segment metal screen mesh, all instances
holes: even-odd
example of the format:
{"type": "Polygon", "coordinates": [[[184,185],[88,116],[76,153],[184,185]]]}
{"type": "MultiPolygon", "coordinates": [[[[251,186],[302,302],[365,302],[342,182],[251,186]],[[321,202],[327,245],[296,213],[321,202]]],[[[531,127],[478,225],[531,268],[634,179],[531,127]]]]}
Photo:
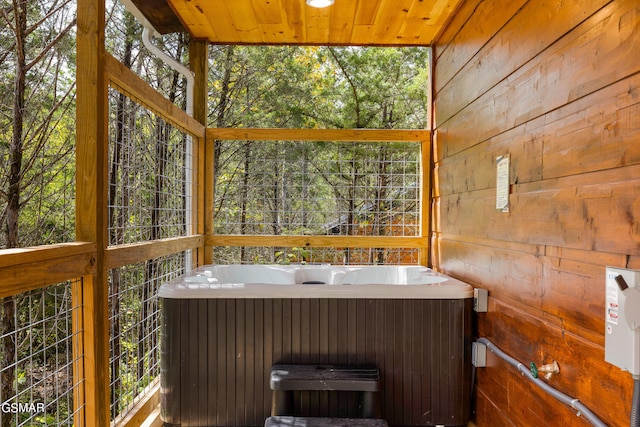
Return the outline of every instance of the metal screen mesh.
{"type": "MultiPolygon", "coordinates": [[[[192,185],[194,162],[190,136],[182,129],[164,119],[138,99],[131,97],[112,83],[109,92],[109,197],[108,203],[109,225],[109,245],[114,246],[190,235],[193,229],[191,208],[193,204],[192,185]]],[[[160,322],[157,292],[161,283],[183,273],[191,253],[179,253],[165,257],[109,270],[110,375],[111,419],[117,421],[129,413],[133,405],[143,398],[159,376],[159,346],[160,322]]]]}
{"type": "Polygon", "coordinates": [[[160,354],[159,340],[160,334],[160,313],[157,293],[161,284],[185,273],[185,253],[179,253],[154,260],[126,266],[111,270],[109,276],[110,296],[109,301],[111,389],[111,415],[112,419],[126,415],[134,403],[145,395],[143,390],[153,382],[160,374],[159,358],[160,354]]]}
{"type": "Polygon", "coordinates": [[[85,409],[83,405],[74,405],[74,394],[83,395],[84,381],[73,377],[73,368],[75,364],[81,365],[81,340],[82,330],[73,331],[73,323],[81,324],[81,306],[72,300],[72,286],[81,286],[81,280],[50,286],[3,299],[0,308],[4,325],[11,323],[14,327],[0,331],[0,425],[23,426],[48,425],[63,426],[73,426],[75,414],[85,409]]]}
{"type": "Polygon", "coordinates": [[[419,263],[419,249],[410,248],[308,248],[244,247],[216,247],[214,251],[214,258],[218,264],[237,264],[241,263],[252,264],[292,264],[299,263],[345,265],[415,265],[419,263]]]}
{"type": "Polygon", "coordinates": [[[155,114],[138,101],[127,96],[112,87],[109,92],[110,119],[109,124],[109,245],[116,245],[189,235],[192,227],[189,208],[192,204],[190,179],[193,175],[193,160],[190,148],[190,139],[186,133],[155,114]]]}
{"type": "Polygon", "coordinates": [[[276,235],[343,235],[366,236],[418,236],[420,220],[420,143],[403,143],[304,142],[294,141],[222,141],[217,143],[218,160],[216,166],[215,199],[215,226],[217,234],[276,235]]]}

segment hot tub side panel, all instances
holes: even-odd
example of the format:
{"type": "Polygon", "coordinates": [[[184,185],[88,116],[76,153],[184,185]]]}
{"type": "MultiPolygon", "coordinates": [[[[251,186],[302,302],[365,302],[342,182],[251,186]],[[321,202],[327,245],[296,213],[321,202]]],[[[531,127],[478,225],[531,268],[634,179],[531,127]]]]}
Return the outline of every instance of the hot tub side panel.
{"type": "MultiPolygon", "coordinates": [[[[211,299],[207,300],[163,299],[162,396],[164,421],[170,425],[193,426],[262,426],[270,413],[271,399],[269,376],[271,366],[276,363],[327,364],[377,364],[383,376],[383,417],[391,425],[419,426],[440,424],[450,426],[467,425],[470,413],[471,341],[471,299],[432,300],[325,299],[211,299]]],[[[297,395],[297,413],[312,416],[356,417],[356,395],[348,393],[302,392],[297,395]]]]}

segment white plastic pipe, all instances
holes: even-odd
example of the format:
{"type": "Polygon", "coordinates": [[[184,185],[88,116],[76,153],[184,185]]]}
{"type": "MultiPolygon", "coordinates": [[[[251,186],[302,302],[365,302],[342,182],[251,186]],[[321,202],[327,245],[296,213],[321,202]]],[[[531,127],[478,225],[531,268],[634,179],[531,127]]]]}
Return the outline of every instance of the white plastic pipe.
{"type": "MultiPolygon", "coordinates": [[[[166,64],[183,76],[184,76],[187,82],[186,95],[186,113],[193,118],[194,100],[194,90],[195,80],[194,73],[187,67],[163,51],[153,43],[152,38],[156,32],[154,28],[134,4],[129,0],[121,0],[127,10],[134,15],[143,26],[142,42],[145,47],[159,58],[166,64]]],[[[186,199],[185,210],[185,223],[186,231],[190,236],[194,232],[192,219],[193,211],[192,206],[193,188],[193,177],[191,172],[191,168],[188,168],[185,178],[185,195],[186,199]]],[[[191,136],[187,135],[185,151],[186,162],[192,161],[193,157],[193,141],[191,136]]],[[[191,251],[187,251],[185,258],[185,267],[187,272],[191,271],[192,267],[192,255],[191,251]]]]}
{"type": "Polygon", "coordinates": [[[186,99],[187,103],[186,107],[186,111],[189,116],[193,116],[193,89],[195,82],[195,78],[193,72],[188,68],[164,52],[152,42],[152,38],[156,31],[151,27],[145,26],[143,30],[142,39],[144,46],[162,60],[169,66],[186,78],[187,82],[187,88],[186,99]]]}
{"type": "Polygon", "coordinates": [[[195,78],[193,72],[188,68],[153,44],[152,39],[157,32],[146,18],[135,5],[129,0],[121,0],[126,9],[139,21],[143,28],[142,40],[145,47],[172,68],[185,77],[187,81],[186,106],[186,111],[188,115],[193,116],[193,102],[195,78]]]}

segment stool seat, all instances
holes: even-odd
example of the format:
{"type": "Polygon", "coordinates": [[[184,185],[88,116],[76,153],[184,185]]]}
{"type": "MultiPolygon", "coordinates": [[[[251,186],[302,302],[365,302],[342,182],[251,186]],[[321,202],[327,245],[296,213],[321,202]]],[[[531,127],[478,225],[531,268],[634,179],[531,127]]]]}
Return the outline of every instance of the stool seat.
{"type": "Polygon", "coordinates": [[[265,423],[265,427],[345,427],[349,426],[358,427],[389,427],[386,421],[381,419],[365,418],[337,418],[315,417],[304,417],[282,416],[270,416],[265,423]]]}
{"type": "Polygon", "coordinates": [[[376,366],[322,365],[274,365],[271,372],[270,385],[272,390],[307,390],[330,391],[380,391],[382,387],[379,370],[376,366]]]}
{"type": "Polygon", "coordinates": [[[380,392],[383,388],[379,369],[374,365],[299,365],[277,364],[272,366],[270,378],[270,385],[272,392],[272,416],[294,416],[294,391],[335,391],[358,392],[360,396],[360,416],[365,419],[373,419],[381,416],[380,392]]]}

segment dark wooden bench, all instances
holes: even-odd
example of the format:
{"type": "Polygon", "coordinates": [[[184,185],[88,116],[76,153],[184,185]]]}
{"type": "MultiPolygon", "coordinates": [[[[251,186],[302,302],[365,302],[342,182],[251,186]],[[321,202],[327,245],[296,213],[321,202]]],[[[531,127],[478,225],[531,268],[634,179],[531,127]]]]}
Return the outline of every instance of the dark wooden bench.
{"type": "Polygon", "coordinates": [[[345,427],[349,426],[358,427],[389,427],[386,421],[381,419],[363,418],[334,418],[312,417],[273,416],[270,416],[265,423],[265,427],[345,427]]]}
{"type": "Polygon", "coordinates": [[[282,364],[271,367],[270,386],[273,392],[271,416],[294,415],[294,391],[351,391],[360,393],[361,418],[377,418],[381,417],[380,392],[383,388],[379,369],[375,366],[368,365],[364,366],[335,365],[286,365],[282,364]]]}

